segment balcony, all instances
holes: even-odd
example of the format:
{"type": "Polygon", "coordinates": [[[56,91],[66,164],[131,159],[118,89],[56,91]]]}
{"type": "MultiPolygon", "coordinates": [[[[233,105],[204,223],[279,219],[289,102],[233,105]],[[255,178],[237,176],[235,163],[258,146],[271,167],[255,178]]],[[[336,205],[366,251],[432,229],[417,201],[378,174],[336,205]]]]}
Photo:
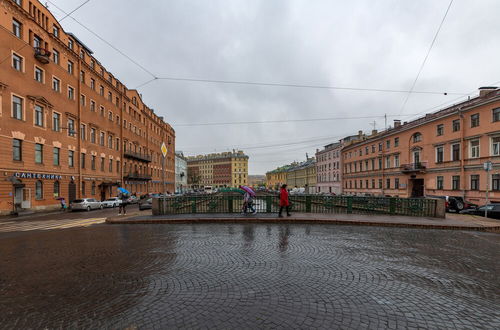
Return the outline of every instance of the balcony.
{"type": "Polygon", "coordinates": [[[35,51],[34,55],[37,60],[44,64],[48,64],[50,62],[50,58],[51,52],[45,49],[39,47],[35,47],[34,50],[35,51]]]}
{"type": "Polygon", "coordinates": [[[152,178],[152,176],[148,174],[144,174],[136,172],[132,172],[124,174],[124,180],[128,180],[145,181],[150,181],[152,178]]]}
{"type": "Polygon", "coordinates": [[[149,163],[149,162],[153,161],[152,160],[150,155],[142,154],[130,151],[124,151],[124,157],[126,158],[133,159],[149,163]]]}
{"type": "Polygon", "coordinates": [[[425,173],[426,169],[426,163],[418,162],[420,163],[415,163],[405,164],[401,165],[400,168],[401,172],[405,174],[420,173],[425,173]]]}

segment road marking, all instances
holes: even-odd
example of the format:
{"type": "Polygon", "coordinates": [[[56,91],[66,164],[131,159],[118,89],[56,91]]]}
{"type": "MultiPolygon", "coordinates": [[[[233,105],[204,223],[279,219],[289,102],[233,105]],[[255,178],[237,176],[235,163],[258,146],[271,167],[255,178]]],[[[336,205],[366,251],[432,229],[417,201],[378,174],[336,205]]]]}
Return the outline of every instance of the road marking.
{"type": "Polygon", "coordinates": [[[96,224],[104,223],[107,218],[101,218],[79,219],[58,220],[36,221],[28,221],[9,223],[8,225],[0,224],[0,232],[26,231],[37,230],[42,230],[63,229],[75,227],[87,227],[96,224]]]}

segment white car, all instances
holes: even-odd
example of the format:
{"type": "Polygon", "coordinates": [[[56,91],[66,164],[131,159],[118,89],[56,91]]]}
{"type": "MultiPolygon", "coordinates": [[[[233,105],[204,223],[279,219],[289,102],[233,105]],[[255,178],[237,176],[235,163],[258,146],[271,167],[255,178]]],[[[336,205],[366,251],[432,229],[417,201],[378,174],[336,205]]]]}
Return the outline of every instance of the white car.
{"type": "Polygon", "coordinates": [[[98,201],[93,198],[84,198],[82,199],[77,199],[72,202],[71,201],[70,207],[72,211],[79,210],[84,210],[89,211],[93,209],[102,209],[103,207],[100,201],[98,201]]]}
{"type": "Polygon", "coordinates": [[[111,197],[113,198],[109,198],[101,202],[104,208],[105,207],[110,207],[114,208],[119,206],[122,202],[118,197],[111,197]]]}

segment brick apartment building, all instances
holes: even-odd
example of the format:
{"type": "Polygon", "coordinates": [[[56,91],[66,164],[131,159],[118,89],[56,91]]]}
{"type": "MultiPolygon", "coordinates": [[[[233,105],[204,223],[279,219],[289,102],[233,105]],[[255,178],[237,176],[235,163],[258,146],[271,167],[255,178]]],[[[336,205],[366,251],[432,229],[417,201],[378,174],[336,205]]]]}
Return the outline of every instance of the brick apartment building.
{"type": "Polygon", "coordinates": [[[232,152],[227,152],[187,157],[188,171],[188,184],[191,188],[196,189],[206,186],[211,186],[215,188],[230,187],[235,187],[248,184],[248,161],[249,157],[242,151],[237,151],[233,150],[232,152]]]}
{"type": "Polygon", "coordinates": [[[467,200],[480,204],[485,202],[486,190],[489,186],[491,200],[500,202],[500,90],[495,87],[484,87],[479,90],[479,96],[407,123],[394,122],[394,127],[380,133],[373,132],[371,136],[363,136],[362,140],[345,146],[342,151],[343,165],[343,181],[344,193],[398,196],[403,197],[412,197],[435,195],[464,196],[467,200]],[[494,164],[488,179],[482,165],[489,160],[494,164]]]}
{"type": "Polygon", "coordinates": [[[172,192],[174,187],[174,169],[175,131],[143,103],[137,91],[128,89],[94,57],[92,51],[74,35],[65,31],[47,8],[37,1],[19,0],[0,0],[0,133],[0,149],[4,156],[0,161],[0,197],[0,213],[9,213],[16,208],[38,210],[57,208],[59,204],[58,198],[64,198],[68,201],[83,197],[101,199],[115,195],[117,186],[122,186],[134,193],[159,192],[162,188],[162,157],[160,149],[162,142],[167,143],[166,180],[172,192]]]}

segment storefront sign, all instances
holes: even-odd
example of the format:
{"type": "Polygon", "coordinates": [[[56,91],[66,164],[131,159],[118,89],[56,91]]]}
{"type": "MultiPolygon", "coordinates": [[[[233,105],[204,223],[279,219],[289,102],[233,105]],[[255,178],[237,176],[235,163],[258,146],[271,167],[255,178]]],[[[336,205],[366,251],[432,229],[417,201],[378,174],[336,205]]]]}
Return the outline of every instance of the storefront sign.
{"type": "Polygon", "coordinates": [[[49,174],[33,173],[27,172],[16,172],[15,175],[16,178],[25,179],[33,179],[52,180],[61,180],[62,176],[61,175],[49,174]]]}

